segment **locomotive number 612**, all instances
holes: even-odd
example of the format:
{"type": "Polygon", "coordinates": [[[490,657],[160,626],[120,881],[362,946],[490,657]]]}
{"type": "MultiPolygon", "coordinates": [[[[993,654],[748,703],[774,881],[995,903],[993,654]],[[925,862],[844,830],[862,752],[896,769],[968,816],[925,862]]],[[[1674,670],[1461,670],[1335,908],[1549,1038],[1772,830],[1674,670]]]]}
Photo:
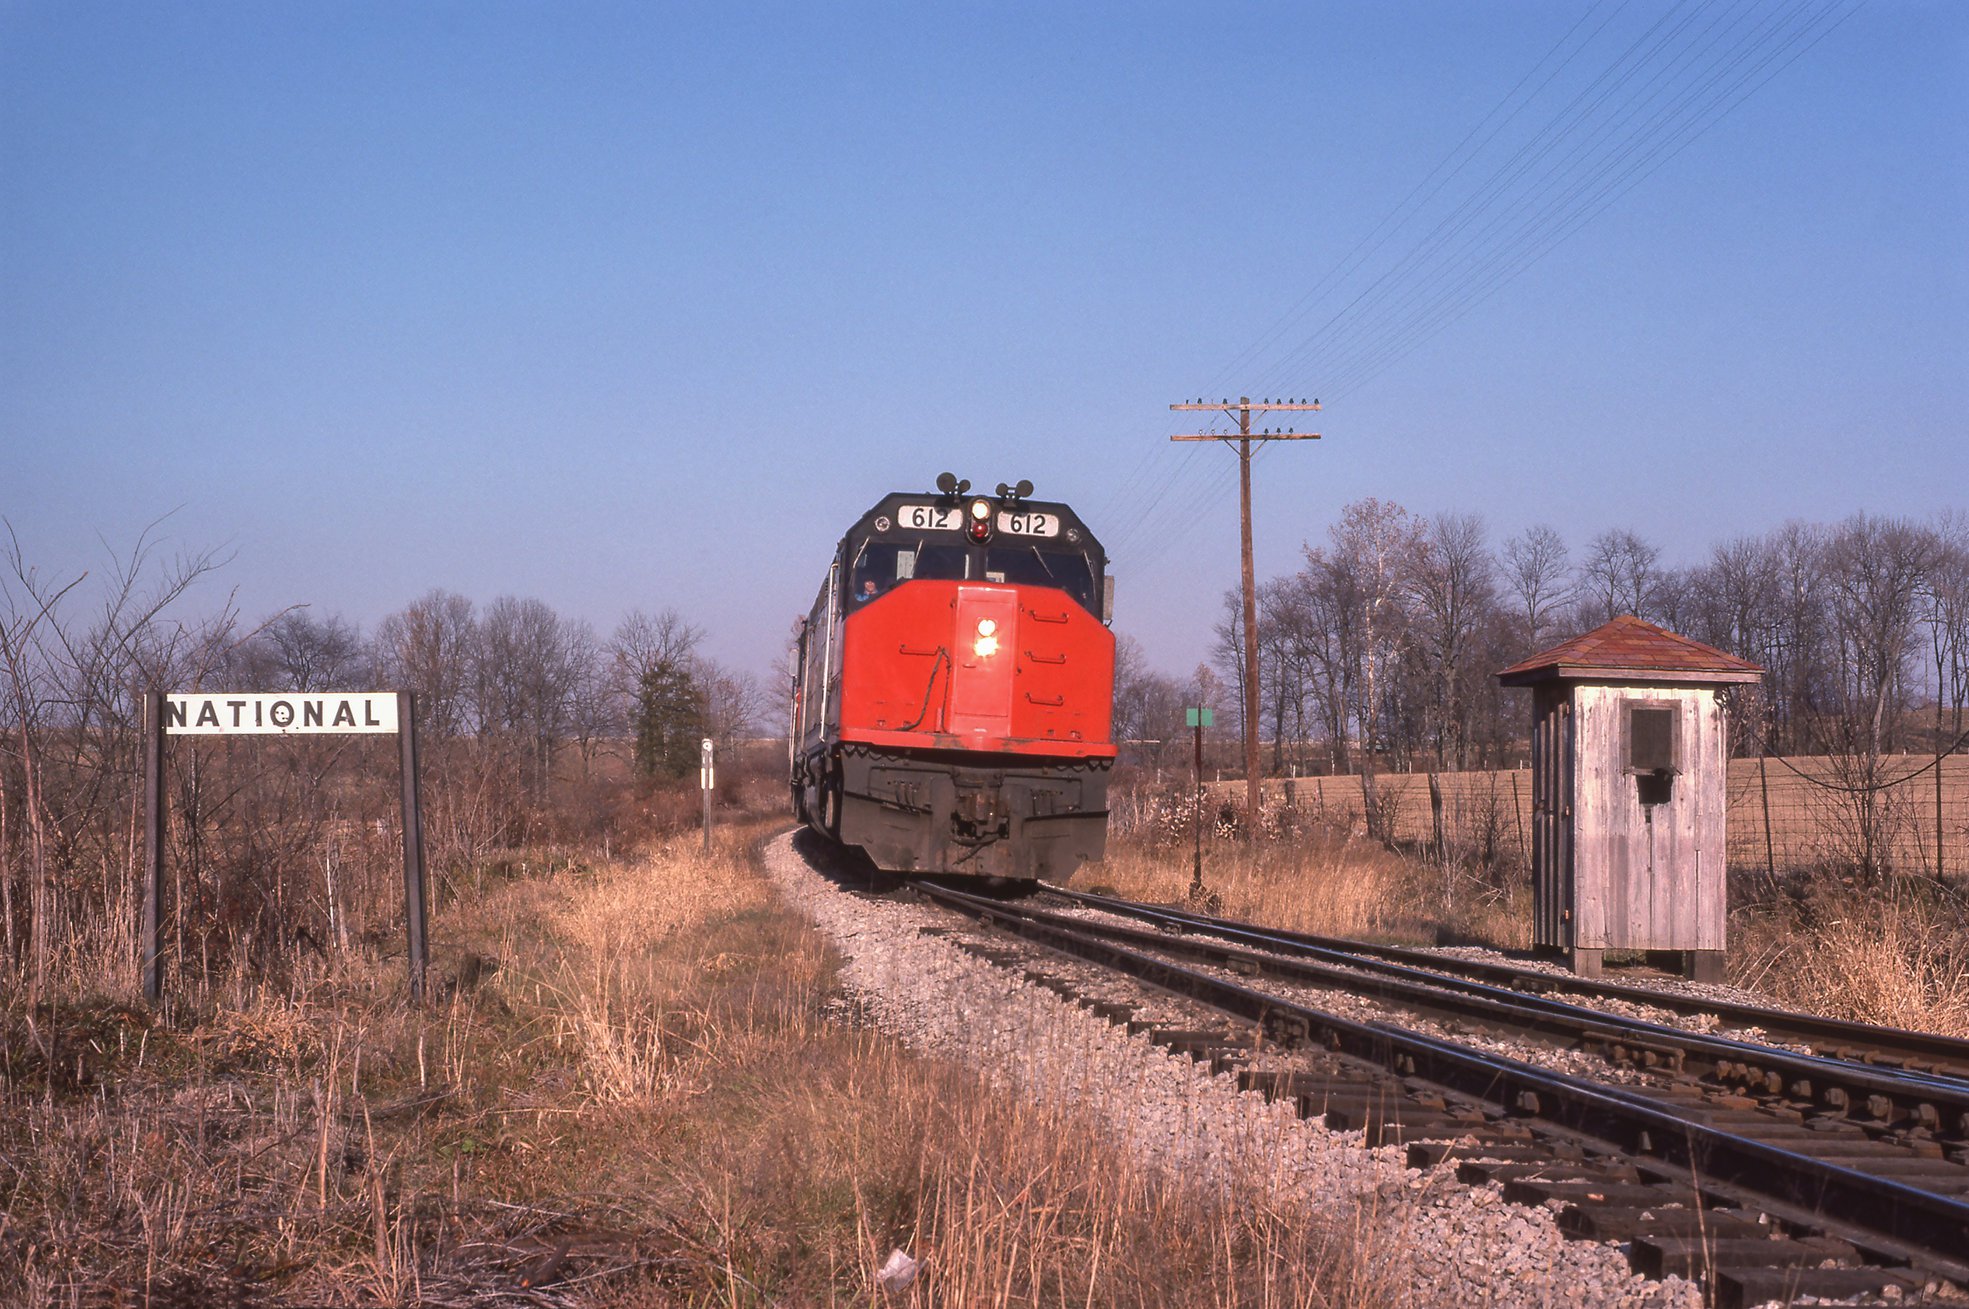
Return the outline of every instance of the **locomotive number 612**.
{"type": "Polygon", "coordinates": [[[797,640],[789,763],[793,804],[800,819],[829,840],[860,847],[882,868],[1020,880],[1061,878],[1105,850],[1107,778],[1116,753],[1111,734],[1114,655],[1108,565],[1101,545],[1066,504],[1031,502],[1028,481],[979,496],[948,472],[937,479],[937,495],[891,493],[863,514],[841,539],[797,640]]]}

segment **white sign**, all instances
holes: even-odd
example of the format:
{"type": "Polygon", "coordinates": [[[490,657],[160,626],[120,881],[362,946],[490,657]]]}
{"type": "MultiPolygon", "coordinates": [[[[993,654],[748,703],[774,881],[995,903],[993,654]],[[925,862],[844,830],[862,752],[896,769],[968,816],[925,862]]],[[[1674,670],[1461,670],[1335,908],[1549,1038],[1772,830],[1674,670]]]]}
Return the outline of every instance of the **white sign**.
{"type": "Polygon", "coordinates": [[[370,692],[366,693],[293,693],[167,694],[164,698],[164,732],[174,735],[394,733],[399,730],[397,692],[370,692]]]}
{"type": "Polygon", "coordinates": [[[913,530],[957,530],[962,524],[962,513],[958,507],[924,504],[908,504],[897,507],[897,522],[901,527],[913,530]]]}
{"type": "Polygon", "coordinates": [[[1057,536],[1061,527],[1057,515],[1028,510],[1001,510],[997,515],[997,530],[1008,534],[1050,537],[1057,536]]]}
{"type": "Polygon", "coordinates": [[[714,743],[710,737],[701,740],[701,758],[700,775],[701,789],[709,791],[715,788],[714,743]]]}

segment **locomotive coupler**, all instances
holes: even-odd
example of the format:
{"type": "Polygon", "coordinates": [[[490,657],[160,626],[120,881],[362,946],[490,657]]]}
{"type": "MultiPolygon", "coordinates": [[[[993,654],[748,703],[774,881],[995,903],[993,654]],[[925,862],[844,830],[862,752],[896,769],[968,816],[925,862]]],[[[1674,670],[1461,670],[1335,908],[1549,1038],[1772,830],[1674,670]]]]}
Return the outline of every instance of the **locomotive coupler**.
{"type": "Polygon", "coordinates": [[[952,815],[953,838],[964,844],[985,844],[1009,836],[1010,817],[997,790],[963,789],[957,795],[952,815]]]}

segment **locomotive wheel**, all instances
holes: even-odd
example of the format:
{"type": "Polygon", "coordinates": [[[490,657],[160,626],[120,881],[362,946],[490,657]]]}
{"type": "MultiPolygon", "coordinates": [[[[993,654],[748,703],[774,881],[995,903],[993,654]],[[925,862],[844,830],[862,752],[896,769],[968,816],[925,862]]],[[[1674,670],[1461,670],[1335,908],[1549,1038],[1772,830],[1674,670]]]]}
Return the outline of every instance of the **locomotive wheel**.
{"type": "Polygon", "coordinates": [[[830,769],[820,782],[821,828],[834,840],[839,841],[841,829],[842,780],[838,769],[830,769]]]}

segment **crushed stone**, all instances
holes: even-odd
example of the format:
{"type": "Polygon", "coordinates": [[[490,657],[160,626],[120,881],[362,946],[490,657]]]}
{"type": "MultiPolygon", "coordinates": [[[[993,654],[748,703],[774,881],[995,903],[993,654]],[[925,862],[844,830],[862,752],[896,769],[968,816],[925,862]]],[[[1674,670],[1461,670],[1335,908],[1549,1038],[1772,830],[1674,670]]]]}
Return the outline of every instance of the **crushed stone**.
{"type": "Polygon", "coordinates": [[[814,921],[841,953],[853,1019],[873,1024],[921,1052],[958,1059],[1033,1102],[1064,1100],[1101,1116],[1124,1149],[1204,1187],[1253,1176],[1336,1220],[1342,1230],[1370,1230],[1383,1238],[1363,1243],[1396,1262],[1381,1271],[1401,1284],[1404,1302],[1413,1306],[1486,1305],[1504,1309],[1587,1306],[1593,1309],[1696,1309],[1704,1302],[1699,1286],[1677,1277],[1653,1282],[1632,1273],[1618,1244],[1565,1240],[1548,1209],[1508,1205],[1495,1185],[1471,1187],[1457,1182],[1453,1164],[1411,1171],[1401,1147],[1366,1148],[1360,1132],[1337,1132],[1297,1117],[1291,1104],[1237,1091],[1234,1076],[1211,1072],[973,955],[927,928],[949,928],[949,918],[925,906],[855,894],[812,869],[785,835],[767,844],[764,866],[787,900],[814,921]]]}

